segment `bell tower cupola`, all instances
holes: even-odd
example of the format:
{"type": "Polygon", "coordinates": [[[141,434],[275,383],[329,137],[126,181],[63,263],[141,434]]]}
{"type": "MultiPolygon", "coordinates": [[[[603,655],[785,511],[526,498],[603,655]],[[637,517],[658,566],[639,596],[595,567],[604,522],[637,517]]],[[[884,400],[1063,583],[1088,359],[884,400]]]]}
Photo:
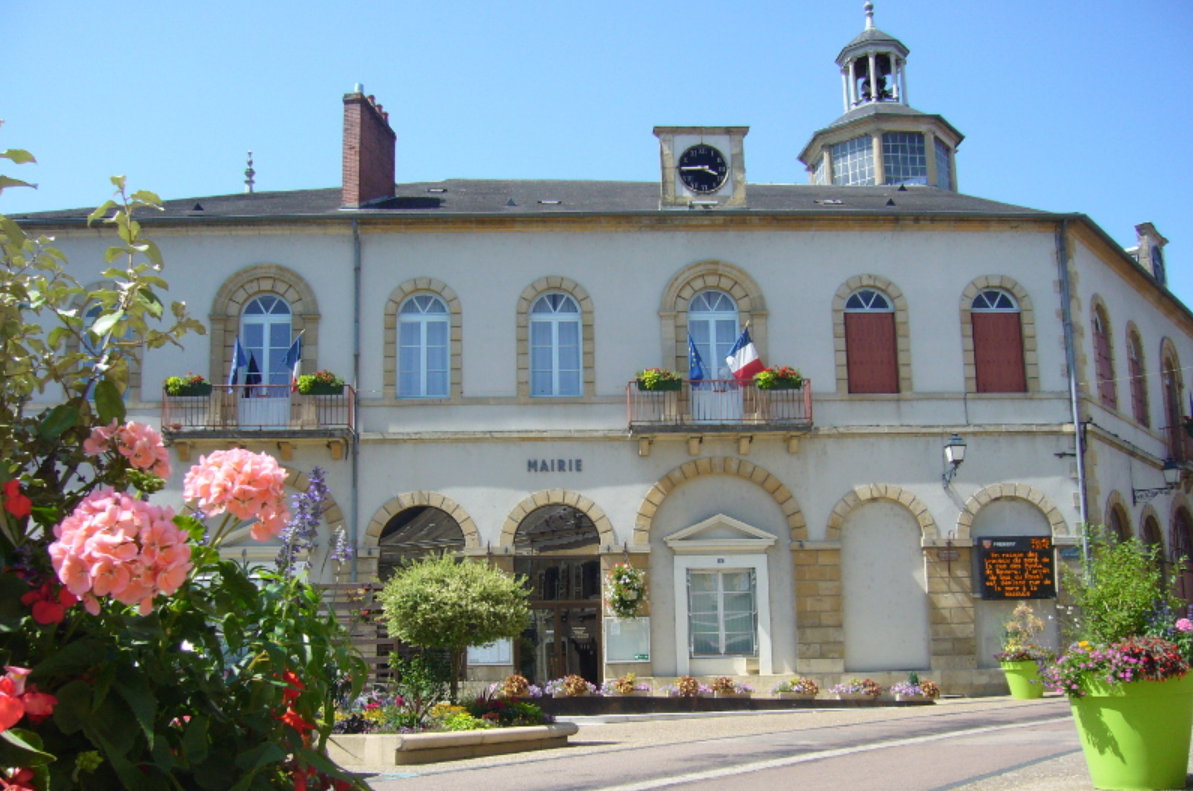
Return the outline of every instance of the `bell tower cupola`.
{"type": "Polygon", "coordinates": [[[813,184],[852,186],[915,185],[955,191],[957,187],[955,152],[964,136],[942,117],[917,111],[908,104],[907,61],[910,50],[899,40],[875,27],[873,2],[865,4],[865,29],[842,49],[836,60],[842,78],[843,115],[827,127],[816,132],[799,156],[813,184]]]}

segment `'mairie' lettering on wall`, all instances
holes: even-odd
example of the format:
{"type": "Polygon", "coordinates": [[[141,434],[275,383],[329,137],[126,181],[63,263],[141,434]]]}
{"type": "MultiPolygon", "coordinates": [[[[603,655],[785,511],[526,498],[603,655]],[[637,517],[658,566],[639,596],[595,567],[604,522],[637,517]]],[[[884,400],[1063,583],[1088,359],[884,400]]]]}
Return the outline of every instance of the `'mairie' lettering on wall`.
{"type": "Polygon", "coordinates": [[[582,459],[529,459],[527,462],[527,472],[582,472],[582,459]]]}

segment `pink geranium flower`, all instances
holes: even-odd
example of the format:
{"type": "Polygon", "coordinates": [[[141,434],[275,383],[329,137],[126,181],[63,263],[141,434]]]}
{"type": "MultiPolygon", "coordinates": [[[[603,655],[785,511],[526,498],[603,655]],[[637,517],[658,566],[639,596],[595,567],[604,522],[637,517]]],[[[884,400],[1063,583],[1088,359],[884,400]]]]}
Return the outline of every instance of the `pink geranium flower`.
{"type": "Polygon", "coordinates": [[[128,459],[132,467],[149,472],[162,478],[169,478],[171,474],[169,462],[169,454],[159,433],[150,426],[132,421],[120,426],[115,420],[107,426],[96,426],[83,445],[84,452],[94,456],[113,451],[128,459]]]}
{"type": "Polygon", "coordinates": [[[243,449],[220,450],[199,458],[199,462],[188,471],[184,481],[184,496],[206,515],[215,516],[226,512],[244,521],[256,520],[251,529],[252,537],[260,542],[278,535],[289,519],[289,513],[285,504],[285,472],[273,457],[266,454],[256,454],[243,449]]]}
{"type": "Polygon", "coordinates": [[[69,592],[83,601],[86,609],[94,614],[99,612],[99,598],[109,597],[125,605],[138,606],[142,614],[149,614],[156,595],[172,595],[185,579],[192,566],[190,546],[186,543],[187,535],[173,523],[174,513],[171,508],[156,506],[110,489],[94,492],[83,500],[71,515],[55,527],[56,541],[50,545],[49,552],[54,570],[69,592]]]}
{"type": "Polygon", "coordinates": [[[1186,618],[1181,618],[1176,621],[1175,626],[1176,629],[1181,632],[1188,632],[1193,631],[1193,620],[1186,618]]]}

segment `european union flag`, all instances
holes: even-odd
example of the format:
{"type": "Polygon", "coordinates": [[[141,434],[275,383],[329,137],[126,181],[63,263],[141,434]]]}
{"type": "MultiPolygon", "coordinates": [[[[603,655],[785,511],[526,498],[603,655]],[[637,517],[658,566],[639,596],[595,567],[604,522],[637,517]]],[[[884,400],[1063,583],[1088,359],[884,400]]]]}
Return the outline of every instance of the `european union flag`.
{"type": "Polygon", "coordinates": [[[706,374],[703,362],[698,350],[689,332],[688,336],[689,354],[689,373],[688,377],[690,381],[699,381],[706,378],[706,374]]]}

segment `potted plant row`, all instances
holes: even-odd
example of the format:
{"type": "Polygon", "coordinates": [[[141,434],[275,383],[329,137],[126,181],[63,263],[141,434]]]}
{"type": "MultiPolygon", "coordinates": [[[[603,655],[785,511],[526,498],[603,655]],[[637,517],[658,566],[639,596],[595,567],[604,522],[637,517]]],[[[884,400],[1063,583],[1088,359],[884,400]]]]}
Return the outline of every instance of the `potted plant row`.
{"type": "Polygon", "coordinates": [[[817,683],[813,679],[796,676],[792,678],[781,681],[772,688],[771,692],[781,699],[802,700],[814,699],[820,691],[817,683]]]}
{"type": "Polygon", "coordinates": [[[709,685],[714,697],[719,698],[747,698],[752,696],[755,690],[752,686],[746,683],[736,682],[727,677],[718,677],[709,685]]]}
{"type": "Polygon", "coordinates": [[[894,684],[888,690],[894,697],[896,701],[924,704],[934,703],[940,694],[939,686],[934,682],[927,680],[920,680],[917,673],[913,671],[909,675],[907,681],[894,684]]]}
{"type": "Polygon", "coordinates": [[[883,689],[878,683],[868,678],[860,679],[855,677],[829,688],[829,692],[838,700],[875,700],[882,695],[883,689]]]}
{"type": "Polygon", "coordinates": [[[628,673],[618,678],[607,680],[603,683],[600,691],[601,695],[611,697],[647,697],[651,695],[652,688],[647,684],[636,682],[636,674],[628,673]]]}

